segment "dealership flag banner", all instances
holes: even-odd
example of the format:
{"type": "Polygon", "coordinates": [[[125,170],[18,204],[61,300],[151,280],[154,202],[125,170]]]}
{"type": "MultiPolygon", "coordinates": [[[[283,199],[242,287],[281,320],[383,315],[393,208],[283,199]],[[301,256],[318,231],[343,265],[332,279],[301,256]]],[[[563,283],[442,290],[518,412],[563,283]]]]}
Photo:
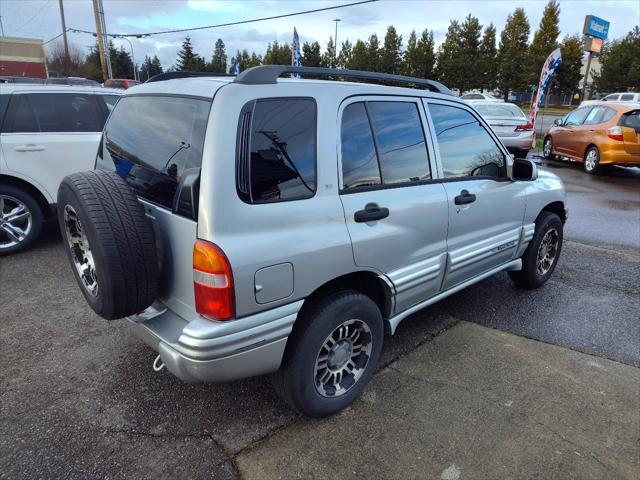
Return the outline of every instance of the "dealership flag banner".
{"type": "Polygon", "coordinates": [[[239,75],[240,71],[240,58],[236,58],[232,66],[230,73],[233,75],[239,75]]]}
{"type": "MultiPolygon", "coordinates": [[[[292,56],[291,65],[298,67],[302,66],[299,37],[296,28],[294,27],[293,35],[293,39],[291,48],[292,52],[292,56]]],[[[291,78],[300,78],[300,74],[291,74],[291,78]]]]}
{"type": "MultiPolygon", "coordinates": [[[[548,87],[552,76],[555,71],[562,62],[561,50],[559,47],[549,55],[544,64],[541,73],[538,88],[532,100],[529,118],[531,125],[534,125],[537,112],[544,99],[545,92],[548,87]]],[[[534,131],[534,139],[535,137],[535,129],[534,131]]]]}

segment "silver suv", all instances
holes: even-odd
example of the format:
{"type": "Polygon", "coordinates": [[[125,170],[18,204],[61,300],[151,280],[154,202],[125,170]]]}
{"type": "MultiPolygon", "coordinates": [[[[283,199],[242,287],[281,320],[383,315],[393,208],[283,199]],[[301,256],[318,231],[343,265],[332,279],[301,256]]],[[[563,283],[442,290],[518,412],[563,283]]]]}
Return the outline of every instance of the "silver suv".
{"type": "Polygon", "coordinates": [[[296,410],[310,416],[327,416],[353,403],[371,377],[382,349],[384,333],[393,334],[401,321],[413,313],[497,272],[507,271],[513,280],[529,289],[543,285],[551,275],[560,256],[566,212],[564,187],[558,178],[528,160],[511,158],[498,138],[475,111],[438,82],[390,75],[306,67],[260,66],[231,77],[166,74],[123,95],[106,124],[95,170],[66,177],[58,192],[59,221],[76,278],[89,305],[105,319],[127,318],[138,335],[159,353],[153,367],[165,368],[186,382],[223,381],[271,373],[277,390],[296,410]],[[356,77],[361,83],[321,80],[325,78],[356,77]],[[280,79],[286,73],[301,74],[315,79],[280,79]]]}

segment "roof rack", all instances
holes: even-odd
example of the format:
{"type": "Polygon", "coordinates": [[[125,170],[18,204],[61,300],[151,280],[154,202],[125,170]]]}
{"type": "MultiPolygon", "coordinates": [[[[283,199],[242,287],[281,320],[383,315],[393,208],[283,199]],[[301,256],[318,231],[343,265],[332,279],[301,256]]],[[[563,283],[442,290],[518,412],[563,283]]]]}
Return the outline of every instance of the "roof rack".
{"type": "Polygon", "coordinates": [[[185,71],[175,71],[171,72],[167,72],[161,73],[149,78],[144,83],[168,80],[173,79],[187,78],[198,77],[234,77],[235,75],[223,73],[207,72],[185,71]]]}
{"type": "Polygon", "coordinates": [[[425,87],[434,92],[451,95],[454,95],[447,87],[436,81],[406,76],[382,73],[342,69],[336,69],[320,67],[305,67],[277,65],[264,65],[250,68],[242,72],[234,78],[234,83],[247,84],[275,84],[280,76],[286,73],[294,73],[308,75],[327,77],[347,77],[390,82],[414,85],[418,87],[425,87]]]}

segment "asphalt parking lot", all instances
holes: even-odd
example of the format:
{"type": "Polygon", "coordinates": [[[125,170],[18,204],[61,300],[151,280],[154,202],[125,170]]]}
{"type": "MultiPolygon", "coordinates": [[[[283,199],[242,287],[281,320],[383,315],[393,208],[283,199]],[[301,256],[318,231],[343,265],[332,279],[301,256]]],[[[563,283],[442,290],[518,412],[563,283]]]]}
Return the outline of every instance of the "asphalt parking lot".
{"type": "Polygon", "coordinates": [[[274,394],[267,378],[254,378],[226,384],[187,385],[165,372],[155,373],[150,366],[156,353],[132,336],[125,322],[106,322],[93,315],[74,282],[55,225],[49,226],[37,245],[28,252],[0,259],[0,478],[320,478],[353,477],[384,478],[636,478],[640,471],[640,315],[640,169],[613,168],[603,176],[587,176],[578,165],[547,161],[543,166],[562,176],[569,191],[569,216],[561,258],[553,278],[541,289],[527,292],[514,286],[505,274],[498,274],[435,305],[403,322],[394,337],[387,337],[381,367],[362,399],[337,417],[319,421],[301,419],[274,394]]]}

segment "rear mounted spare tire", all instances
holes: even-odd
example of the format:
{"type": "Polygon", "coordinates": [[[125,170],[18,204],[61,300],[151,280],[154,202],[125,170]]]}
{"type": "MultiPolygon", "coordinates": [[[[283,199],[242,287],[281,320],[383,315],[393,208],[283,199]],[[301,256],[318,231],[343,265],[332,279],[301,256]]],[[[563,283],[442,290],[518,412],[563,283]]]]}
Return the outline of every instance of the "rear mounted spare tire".
{"type": "Polygon", "coordinates": [[[86,171],[66,176],[59,187],[57,200],[58,220],[66,251],[76,279],[85,298],[93,310],[108,321],[139,313],[152,304],[157,295],[159,270],[153,228],[134,192],[123,179],[113,172],[99,171],[86,171]]]}

